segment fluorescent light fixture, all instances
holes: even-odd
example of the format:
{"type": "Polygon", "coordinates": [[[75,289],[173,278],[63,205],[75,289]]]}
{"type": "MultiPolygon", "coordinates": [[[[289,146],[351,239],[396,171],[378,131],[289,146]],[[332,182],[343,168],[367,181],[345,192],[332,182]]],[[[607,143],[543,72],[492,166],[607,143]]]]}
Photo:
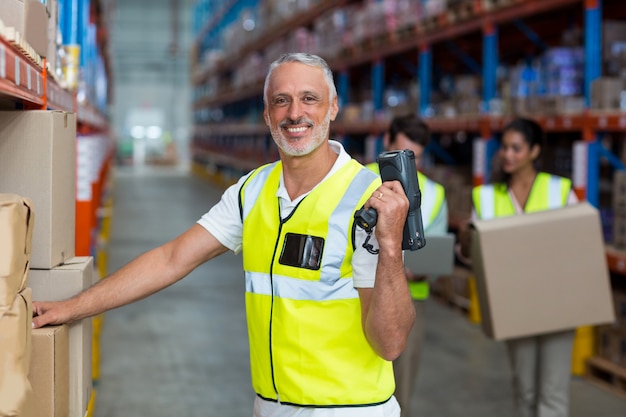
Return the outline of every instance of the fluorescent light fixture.
{"type": "Polygon", "coordinates": [[[144,138],[146,134],[146,130],[144,126],[142,126],[136,125],[132,127],[130,131],[131,135],[134,139],[140,139],[144,138]]]}

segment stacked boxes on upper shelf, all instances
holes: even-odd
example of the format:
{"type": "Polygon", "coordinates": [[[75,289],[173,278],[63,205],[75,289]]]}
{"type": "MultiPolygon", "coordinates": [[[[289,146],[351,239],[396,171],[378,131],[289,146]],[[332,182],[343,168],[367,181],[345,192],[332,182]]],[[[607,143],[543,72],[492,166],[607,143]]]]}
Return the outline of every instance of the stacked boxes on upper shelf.
{"type": "Polygon", "coordinates": [[[598,78],[592,82],[590,96],[590,108],[600,110],[626,110],[626,22],[610,20],[603,21],[603,70],[604,76],[598,78]]]}
{"type": "Polygon", "coordinates": [[[45,1],[37,0],[3,0],[0,4],[0,20],[3,24],[3,33],[0,34],[12,43],[33,61],[43,67],[41,58],[47,58],[49,62],[56,62],[56,51],[52,46],[56,40],[56,36],[51,38],[52,25],[56,26],[58,21],[56,12],[58,0],[49,0],[45,1]]]}
{"type": "MultiPolygon", "coordinates": [[[[92,257],[75,257],[76,205],[76,113],[58,111],[33,110],[29,111],[0,111],[0,192],[17,194],[31,200],[36,219],[33,230],[27,286],[34,300],[60,300],[76,294],[92,284],[93,262],[92,257]]],[[[69,349],[68,386],[46,384],[39,381],[32,386],[55,392],[34,392],[35,398],[42,399],[68,394],[69,417],[83,417],[87,409],[92,387],[91,374],[91,357],[92,323],[91,318],[68,325],[69,349]]],[[[48,357],[58,357],[48,349],[58,346],[42,336],[33,338],[33,352],[48,357]]],[[[63,398],[49,402],[34,401],[38,405],[37,416],[43,417],[54,416],[55,410],[62,406],[63,398]]],[[[46,374],[39,368],[47,363],[42,357],[31,357],[31,377],[46,374]]],[[[57,363],[52,371],[63,374],[63,363],[57,363]]]]}

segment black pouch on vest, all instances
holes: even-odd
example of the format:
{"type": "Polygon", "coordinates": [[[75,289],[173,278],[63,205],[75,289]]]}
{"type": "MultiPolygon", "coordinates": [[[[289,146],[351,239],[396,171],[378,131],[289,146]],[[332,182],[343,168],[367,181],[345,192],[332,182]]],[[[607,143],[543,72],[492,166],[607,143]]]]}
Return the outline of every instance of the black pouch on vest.
{"type": "Polygon", "coordinates": [[[291,233],[286,233],[284,242],[279,261],[280,264],[290,266],[314,270],[319,270],[321,265],[321,261],[324,244],[324,239],[320,237],[291,233]]]}

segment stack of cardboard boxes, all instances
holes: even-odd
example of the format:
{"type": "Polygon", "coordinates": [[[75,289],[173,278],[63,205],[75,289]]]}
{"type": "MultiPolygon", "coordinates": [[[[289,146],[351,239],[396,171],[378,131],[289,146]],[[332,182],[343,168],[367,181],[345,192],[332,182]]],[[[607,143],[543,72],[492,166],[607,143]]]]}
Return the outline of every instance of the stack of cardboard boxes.
{"type": "MultiPolygon", "coordinates": [[[[30,358],[29,366],[21,366],[23,376],[25,371],[33,391],[32,400],[26,403],[35,408],[33,416],[42,417],[62,416],[85,417],[92,389],[91,366],[92,320],[88,319],[65,325],[31,330],[30,317],[32,312],[31,300],[50,301],[65,299],[81,291],[93,283],[93,259],[89,257],[75,257],[76,155],[76,117],[74,113],[55,111],[0,111],[0,192],[15,194],[32,201],[31,209],[37,218],[32,232],[32,246],[29,268],[21,270],[27,274],[26,284],[15,285],[15,291],[22,287],[22,330],[27,329],[24,341],[32,337],[32,353],[29,348],[24,349],[21,358],[30,358]]],[[[11,262],[23,261],[10,255],[11,262]]],[[[21,415],[29,416],[25,409],[21,415]]],[[[19,386],[12,382],[8,386],[19,386]]]]}

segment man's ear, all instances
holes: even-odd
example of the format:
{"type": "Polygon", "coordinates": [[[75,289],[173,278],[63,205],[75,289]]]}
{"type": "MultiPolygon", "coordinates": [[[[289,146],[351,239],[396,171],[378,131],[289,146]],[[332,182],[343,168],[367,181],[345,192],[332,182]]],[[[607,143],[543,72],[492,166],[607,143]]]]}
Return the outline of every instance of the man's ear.
{"type": "Polygon", "coordinates": [[[390,145],[390,134],[387,132],[386,132],[383,137],[383,149],[388,149],[390,145]]]}
{"type": "Polygon", "coordinates": [[[331,107],[330,120],[333,121],[335,120],[339,111],[338,101],[338,97],[336,96],[335,96],[331,103],[331,107]]]}

